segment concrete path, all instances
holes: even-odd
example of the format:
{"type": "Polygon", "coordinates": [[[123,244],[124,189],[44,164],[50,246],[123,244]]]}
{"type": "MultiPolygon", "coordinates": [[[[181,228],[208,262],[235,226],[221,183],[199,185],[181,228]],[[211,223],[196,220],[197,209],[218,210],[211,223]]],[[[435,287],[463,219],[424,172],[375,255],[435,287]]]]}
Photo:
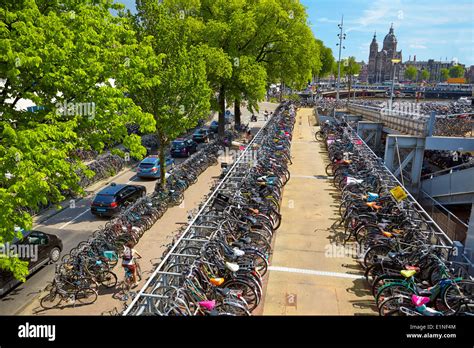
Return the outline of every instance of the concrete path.
{"type": "Polygon", "coordinates": [[[361,269],[353,257],[355,245],[348,245],[344,248],[337,240],[338,231],[332,229],[332,225],[338,220],[338,192],[326,177],[325,168],[327,161],[324,147],[313,140],[316,129],[312,109],[301,109],[298,113],[292,141],[292,165],[290,166],[291,178],[284,189],[281,212],[282,216],[282,224],[275,237],[274,248],[263,307],[263,315],[361,315],[376,314],[373,310],[373,299],[365,285],[361,269]]]}

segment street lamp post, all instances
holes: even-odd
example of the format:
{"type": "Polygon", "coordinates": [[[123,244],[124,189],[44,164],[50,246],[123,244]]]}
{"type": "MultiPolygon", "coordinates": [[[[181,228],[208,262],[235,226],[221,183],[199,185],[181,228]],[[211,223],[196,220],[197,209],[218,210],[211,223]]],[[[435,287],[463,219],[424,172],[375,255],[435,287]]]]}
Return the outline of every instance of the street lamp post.
{"type": "MultiPolygon", "coordinates": [[[[384,61],[382,57],[381,59],[379,73],[379,83],[382,83],[382,71],[383,61],[384,61]]],[[[385,57],[387,56],[388,52],[385,50],[382,51],[382,52],[385,57]]]]}
{"type": "Polygon", "coordinates": [[[392,59],[393,71],[392,82],[391,86],[390,103],[390,110],[392,107],[393,98],[394,92],[394,84],[395,74],[396,64],[400,62],[402,60],[398,59],[392,59]]]}
{"type": "Polygon", "coordinates": [[[343,16],[342,14],[341,22],[338,26],[340,30],[340,32],[338,35],[339,39],[339,43],[336,45],[339,46],[339,50],[338,69],[337,88],[337,95],[336,100],[339,101],[340,87],[340,79],[341,59],[341,50],[346,48],[342,45],[342,41],[345,40],[346,34],[343,33],[343,16]]]}

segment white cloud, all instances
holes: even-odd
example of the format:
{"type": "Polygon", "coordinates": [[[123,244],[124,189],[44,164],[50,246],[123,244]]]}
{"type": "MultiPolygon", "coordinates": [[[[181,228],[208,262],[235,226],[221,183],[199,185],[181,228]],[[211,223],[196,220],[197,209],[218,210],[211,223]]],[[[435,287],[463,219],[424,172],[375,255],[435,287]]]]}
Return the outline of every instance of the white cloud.
{"type": "Polygon", "coordinates": [[[410,44],[409,46],[410,48],[419,49],[426,49],[429,47],[419,44],[410,44]]]}

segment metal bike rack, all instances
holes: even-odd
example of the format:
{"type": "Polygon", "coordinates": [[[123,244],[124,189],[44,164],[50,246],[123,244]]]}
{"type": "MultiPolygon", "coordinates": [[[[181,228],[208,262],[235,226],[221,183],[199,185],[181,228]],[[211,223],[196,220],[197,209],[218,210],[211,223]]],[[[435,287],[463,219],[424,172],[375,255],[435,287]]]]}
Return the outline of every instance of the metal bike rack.
{"type": "MultiPolygon", "coordinates": [[[[383,170],[385,175],[391,179],[394,185],[398,185],[404,189],[408,196],[405,202],[412,206],[422,220],[424,222],[431,226],[432,232],[439,238],[441,245],[433,246],[449,250],[460,249],[458,242],[453,242],[442,229],[431,217],[405,187],[393,174],[383,162],[382,159],[377,156],[363,139],[358,135],[357,131],[348,124],[350,131],[352,137],[362,142],[362,144],[371,156],[373,161],[378,163],[383,170]]],[[[468,259],[465,255],[460,256],[461,262],[459,262],[469,266],[470,272],[472,269],[472,261],[468,259]]]]}
{"type": "MultiPolygon", "coordinates": [[[[134,298],[122,315],[139,315],[145,312],[148,313],[154,312],[153,307],[157,305],[151,299],[157,299],[158,301],[163,298],[152,293],[158,288],[172,284],[173,280],[183,276],[182,274],[174,272],[167,272],[170,261],[177,260],[179,261],[175,263],[184,263],[180,260],[188,260],[190,265],[198,256],[196,255],[183,254],[178,250],[188,247],[200,248],[203,244],[208,242],[214,235],[219,226],[210,226],[205,223],[211,220],[222,215],[217,215],[213,210],[211,214],[207,214],[211,211],[213,201],[216,195],[223,192],[233,193],[238,185],[246,176],[241,177],[241,172],[237,170],[243,166],[248,166],[248,173],[252,167],[248,165],[254,161],[253,156],[248,156],[254,145],[262,141],[264,137],[265,130],[271,123],[273,116],[265,124],[257,133],[251,141],[240,154],[238,158],[232,163],[230,168],[224,177],[218,184],[201,207],[196,215],[192,219],[186,229],[167,253],[161,262],[157,267],[146,283],[134,298]]],[[[278,108],[275,115],[279,112],[278,108]]]]}

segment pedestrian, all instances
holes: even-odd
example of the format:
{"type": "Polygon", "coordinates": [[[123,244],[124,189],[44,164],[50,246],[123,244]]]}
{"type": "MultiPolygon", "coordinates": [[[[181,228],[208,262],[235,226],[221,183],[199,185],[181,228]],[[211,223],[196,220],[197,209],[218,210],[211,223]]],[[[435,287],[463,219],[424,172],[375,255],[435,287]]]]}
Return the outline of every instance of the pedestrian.
{"type": "Polygon", "coordinates": [[[252,137],[251,130],[249,130],[251,129],[247,130],[246,134],[246,138],[247,142],[251,142],[250,141],[252,137]]]}
{"type": "Polygon", "coordinates": [[[137,269],[136,258],[141,258],[141,255],[134,249],[133,248],[134,245],[132,241],[128,241],[124,246],[124,250],[122,258],[122,266],[124,269],[128,269],[132,274],[133,287],[138,285],[137,276],[137,269]]]}

